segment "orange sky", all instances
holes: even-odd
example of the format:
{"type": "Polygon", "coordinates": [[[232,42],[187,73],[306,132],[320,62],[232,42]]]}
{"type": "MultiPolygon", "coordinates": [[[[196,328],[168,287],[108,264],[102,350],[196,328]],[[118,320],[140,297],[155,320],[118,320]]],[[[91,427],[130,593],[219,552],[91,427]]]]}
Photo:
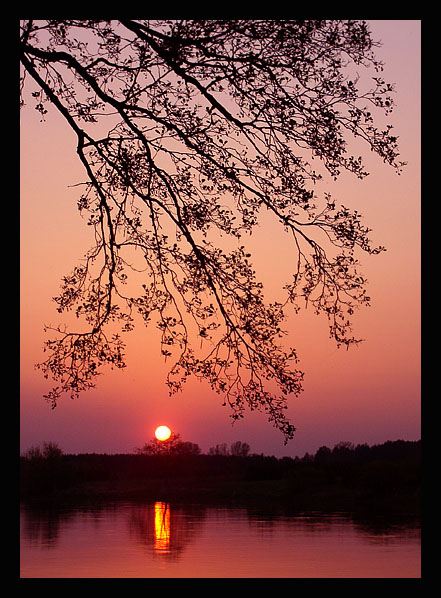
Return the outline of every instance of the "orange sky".
{"type": "MultiPolygon", "coordinates": [[[[61,277],[68,274],[91,245],[91,231],[76,209],[79,187],[68,187],[86,179],[81,165],[75,156],[75,137],[57,114],[51,109],[44,124],[39,122],[39,114],[30,106],[21,113],[21,449],[50,440],[57,442],[65,452],[130,452],[152,439],[157,425],[166,424],[186,440],[199,444],[203,451],[219,443],[241,440],[250,444],[252,452],[293,456],[316,451],[322,444],[331,447],[340,441],[373,444],[400,438],[414,440],[420,436],[420,21],[370,21],[374,38],[384,42],[376,55],[385,61],[384,79],[396,83],[396,108],[390,119],[400,140],[401,158],[409,163],[400,177],[373,155],[365,155],[370,176],[362,182],[346,174],[336,182],[329,182],[327,189],[342,203],[360,211],[375,243],[386,246],[388,251],[375,257],[361,256],[364,274],[368,277],[372,307],[358,311],[354,320],[354,333],[367,340],[352,350],[337,349],[328,338],[327,321],[306,311],[289,319],[287,344],[296,347],[305,376],[304,393],[290,401],[289,414],[297,429],[296,437],[284,447],[282,435],[270,426],[264,414],[251,413],[232,427],[228,409],[221,407],[221,398],[203,384],[190,380],[183,392],[170,399],[164,382],[167,369],[160,356],[154,329],[139,328],[127,338],[128,368],[113,373],[110,369],[98,379],[97,388],[73,401],[65,398],[54,411],[42,398],[50,384],[33,366],[43,358],[44,325],[61,323],[51,298],[58,294],[61,277]]],[[[287,240],[269,223],[250,239],[256,268],[266,286],[268,297],[277,298],[277,287],[287,281],[289,258],[287,240]]]]}

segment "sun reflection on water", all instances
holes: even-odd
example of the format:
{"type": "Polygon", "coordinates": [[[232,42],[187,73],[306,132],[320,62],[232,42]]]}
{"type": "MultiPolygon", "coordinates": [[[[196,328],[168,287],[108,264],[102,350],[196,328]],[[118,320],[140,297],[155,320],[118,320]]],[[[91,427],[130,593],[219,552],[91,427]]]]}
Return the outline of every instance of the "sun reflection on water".
{"type": "Polygon", "coordinates": [[[419,521],[398,521],[354,519],[348,515],[306,513],[299,515],[274,515],[251,509],[172,505],[164,502],[92,506],[87,504],[66,508],[45,508],[40,505],[21,505],[20,577],[91,577],[149,578],[162,577],[199,578],[206,577],[357,577],[421,577],[421,531],[419,521]]]}
{"type": "Polygon", "coordinates": [[[170,509],[168,504],[163,502],[156,502],[154,506],[154,526],[155,538],[154,547],[156,551],[162,553],[169,552],[170,548],[170,509]]]}

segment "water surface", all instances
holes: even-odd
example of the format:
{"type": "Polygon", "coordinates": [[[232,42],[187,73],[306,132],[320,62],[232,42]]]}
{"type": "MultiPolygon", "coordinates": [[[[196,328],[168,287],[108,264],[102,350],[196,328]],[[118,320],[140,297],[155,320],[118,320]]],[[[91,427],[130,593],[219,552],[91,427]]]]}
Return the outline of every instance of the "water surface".
{"type": "Polygon", "coordinates": [[[419,526],[400,523],[374,525],[370,522],[358,522],[343,514],[328,515],[316,513],[306,513],[289,516],[266,515],[252,510],[192,505],[181,506],[160,502],[144,504],[125,502],[94,507],[85,505],[67,508],[39,508],[21,507],[21,578],[322,578],[413,578],[421,576],[420,547],[421,536],[419,526]]]}

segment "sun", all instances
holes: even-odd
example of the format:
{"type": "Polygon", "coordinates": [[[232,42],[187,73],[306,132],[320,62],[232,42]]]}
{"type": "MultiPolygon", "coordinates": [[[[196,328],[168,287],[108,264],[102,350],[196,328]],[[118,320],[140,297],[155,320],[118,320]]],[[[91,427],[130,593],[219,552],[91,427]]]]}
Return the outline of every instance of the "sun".
{"type": "Polygon", "coordinates": [[[157,427],[155,431],[155,435],[157,439],[161,441],[165,441],[169,439],[171,432],[170,428],[164,425],[160,425],[162,426],[157,427]]]}

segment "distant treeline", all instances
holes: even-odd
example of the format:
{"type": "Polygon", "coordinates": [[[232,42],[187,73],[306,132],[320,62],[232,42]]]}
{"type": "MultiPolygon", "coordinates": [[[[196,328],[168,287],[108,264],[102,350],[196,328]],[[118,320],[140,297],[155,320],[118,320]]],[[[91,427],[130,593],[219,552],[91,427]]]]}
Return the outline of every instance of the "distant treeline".
{"type": "Polygon", "coordinates": [[[421,462],[421,441],[408,441],[398,440],[372,446],[364,444],[355,446],[345,441],[335,445],[333,449],[323,446],[313,456],[307,453],[301,458],[267,456],[254,454],[245,456],[214,454],[145,455],[141,454],[64,454],[51,443],[47,443],[43,449],[34,449],[21,457],[20,477],[22,498],[80,497],[84,496],[102,498],[142,498],[159,500],[172,498],[194,500],[210,499],[234,502],[264,500],[275,502],[303,504],[312,508],[321,501],[329,505],[334,498],[339,506],[343,499],[365,501],[391,500],[401,508],[419,509],[421,462]]]}

